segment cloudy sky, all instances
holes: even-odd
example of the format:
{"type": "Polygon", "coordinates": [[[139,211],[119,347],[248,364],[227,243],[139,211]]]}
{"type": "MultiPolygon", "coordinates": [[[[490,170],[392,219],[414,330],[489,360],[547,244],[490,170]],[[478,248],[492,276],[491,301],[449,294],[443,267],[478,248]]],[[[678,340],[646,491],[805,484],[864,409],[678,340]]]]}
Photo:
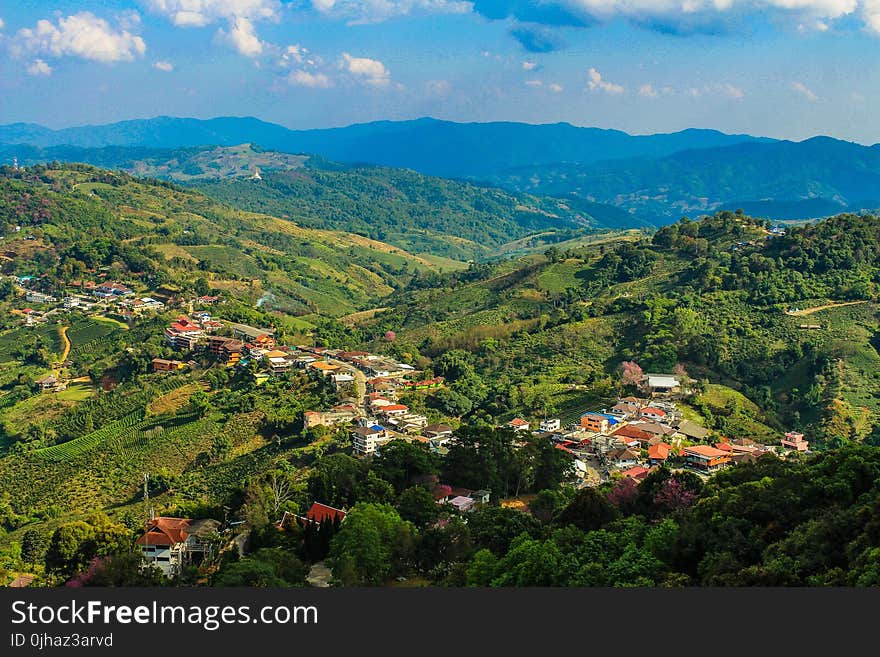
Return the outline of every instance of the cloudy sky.
{"type": "Polygon", "coordinates": [[[560,121],[646,133],[701,127],[797,139],[823,133],[872,145],[880,139],[880,0],[105,0],[1,0],[0,5],[0,123],[23,121],[57,127],[163,115],[186,116],[250,115],[296,128],[327,127],[380,119],[404,119],[428,115],[458,121],[511,120],[544,123],[560,121]]]}

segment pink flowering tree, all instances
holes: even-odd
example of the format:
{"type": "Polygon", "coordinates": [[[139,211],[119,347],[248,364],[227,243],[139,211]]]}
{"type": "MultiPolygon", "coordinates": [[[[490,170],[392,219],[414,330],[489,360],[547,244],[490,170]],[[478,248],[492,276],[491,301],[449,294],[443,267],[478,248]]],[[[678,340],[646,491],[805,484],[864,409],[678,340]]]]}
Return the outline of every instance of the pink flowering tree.
{"type": "Polygon", "coordinates": [[[626,386],[635,386],[639,384],[643,377],[643,370],[635,361],[625,361],[620,364],[621,378],[621,385],[626,386]]]}
{"type": "Polygon", "coordinates": [[[653,500],[655,505],[669,510],[675,512],[686,509],[693,505],[697,497],[695,493],[689,490],[680,482],[673,478],[665,480],[655,495],[653,500]]]}
{"type": "Polygon", "coordinates": [[[638,485],[631,477],[624,477],[617,481],[611,491],[608,492],[607,498],[610,503],[622,510],[630,508],[634,505],[638,492],[638,485]]]}

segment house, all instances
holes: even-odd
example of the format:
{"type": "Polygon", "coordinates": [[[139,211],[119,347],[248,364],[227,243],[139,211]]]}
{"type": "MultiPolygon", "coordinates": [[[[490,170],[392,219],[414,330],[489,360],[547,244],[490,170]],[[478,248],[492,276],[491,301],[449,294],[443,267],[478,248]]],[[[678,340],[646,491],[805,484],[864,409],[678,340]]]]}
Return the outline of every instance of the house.
{"type": "Polygon", "coordinates": [[[337,391],[344,386],[355,382],[355,378],[352,374],[343,373],[339,374],[332,375],[332,381],[334,387],[337,391]]]}
{"type": "Polygon", "coordinates": [[[809,442],[804,439],[804,434],[796,432],[787,432],[784,439],[781,440],[781,446],[800,452],[804,452],[808,451],[809,442]]]}
{"type": "Polygon", "coordinates": [[[641,446],[649,446],[652,440],[656,438],[656,434],[644,430],[634,425],[624,425],[614,430],[611,435],[615,437],[636,440],[641,446]]]}
{"type": "Polygon", "coordinates": [[[340,370],[340,366],[323,361],[318,361],[310,364],[309,367],[323,376],[328,376],[336,373],[340,370]]]}
{"type": "Polygon", "coordinates": [[[133,311],[139,313],[149,310],[156,311],[160,311],[165,308],[165,304],[162,302],[151,297],[142,297],[131,302],[130,305],[133,311]]]}
{"type": "Polygon", "coordinates": [[[539,431],[546,432],[553,432],[561,430],[561,420],[557,418],[558,419],[545,419],[540,422],[539,427],[539,431]]]}
{"type": "Polygon", "coordinates": [[[307,429],[319,426],[331,427],[349,422],[357,416],[356,410],[341,409],[323,412],[315,411],[304,411],[304,428],[307,429]]]}
{"type": "Polygon", "coordinates": [[[36,381],[36,383],[40,386],[42,390],[53,390],[58,382],[57,378],[52,375],[48,375],[45,377],[36,381]]]}
{"type": "Polygon", "coordinates": [[[617,467],[625,469],[633,467],[639,464],[639,454],[636,452],[628,448],[618,448],[610,450],[606,453],[605,457],[607,461],[613,464],[617,467]]]}
{"type": "Polygon", "coordinates": [[[689,439],[701,441],[706,439],[709,433],[708,429],[688,420],[682,420],[678,425],[677,431],[689,439]]]}
{"type": "Polygon", "coordinates": [[[629,425],[645,432],[650,433],[656,436],[664,437],[675,433],[675,429],[667,425],[648,420],[641,420],[643,421],[634,422],[629,425]]]}
{"type": "Polygon", "coordinates": [[[645,479],[650,472],[650,469],[643,466],[636,465],[622,472],[623,477],[629,478],[638,483],[645,479]]]}
{"type": "Polygon", "coordinates": [[[153,372],[166,372],[181,370],[186,365],[182,361],[162,359],[160,358],[155,358],[151,360],[153,372]]]}
{"type": "Polygon", "coordinates": [[[664,442],[660,442],[648,447],[648,459],[651,466],[658,465],[666,462],[670,455],[672,449],[671,445],[664,442]]]}
{"type": "Polygon", "coordinates": [[[643,400],[633,397],[628,397],[619,400],[612,408],[611,411],[613,414],[622,416],[626,418],[633,418],[638,417],[639,412],[644,405],[643,400]]]}
{"type": "Polygon", "coordinates": [[[408,382],[404,383],[404,387],[408,389],[414,390],[438,388],[444,384],[444,377],[435,377],[435,378],[412,382],[408,382]]]}
{"type": "Polygon", "coordinates": [[[655,407],[650,406],[646,407],[640,411],[640,416],[652,420],[659,421],[663,421],[667,418],[667,413],[665,410],[655,407]]]}
{"type": "Polygon", "coordinates": [[[430,439],[439,439],[452,437],[453,433],[453,429],[451,426],[444,424],[432,424],[424,427],[422,431],[423,435],[430,439]]]}
{"type": "Polygon", "coordinates": [[[199,520],[161,516],[152,518],[147,522],[144,533],[135,542],[140,548],[143,561],[161,570],[166,577],[171,577],[179,573],[183,566],[198,562],[212,554],[213,549],[209,538],[212,533],[216,532],[220,525],[218,521],[209,519],[199,520]]]}
{"type": "Polygon", "coordinates": [[[309,522],[316,523],[322,523],[327,521],[340,523],[345,520],[346,515],[345,511],[322,503],[314,502],[307,513],[305,517],[309,522]]]}
{"type": "Polygon", "coordinates": [[[730,454],[726,451],[713,447],[705,445],[697,445],[683,448],[683,455],[687,464],[697,469],[707,472],[714,472],[728,466],[731,462],[730,454]]]}
{"type": "Polygon", "coordinates": [[[364,456],[375,454],[380,446],[390,441],[390,439],[385,428],[379,425],[373,425],[366,427],[356,427],[352,430],[353,444],[353,449],[356,454],[364,456]]]}
{"type": "Polygon", "coordinates": [[[96,286],[93,291],[93,295],[103,298],[120,297],[130,296],[134,294],[133,290],[122,284],[113,282],[105,282],[96,286]]]}
{"type": "Polygon", "coordinates": [[[293,361],[288,353],[280,350],[272,350],[263,354],[262,358],[266,362],[268,367],[273,374],[280,374],[289,370],[293,366],[293,361]]]}
{"type": "Polygon", "coordinates": [[[511,429],[515,432],[528,431],[530,427],[530,423],[522,418],[515,418],[504,425],[506,428],[511,429]]]}
{"type": "Polygon", "coordinates": [[[379,411],[381,414],[392,417],[398,416],[402,416],[408,413],[409,410],[407,406],[400,404],[389,404],[381,407],[379,411]]]}
{"type": "Polygon", "coordinates": [[[451,505],[460,513],[466,513],[471,511],[475,508],[476,502],[472,498],[463,496],[457,496],[447,502],[451,505]]]}

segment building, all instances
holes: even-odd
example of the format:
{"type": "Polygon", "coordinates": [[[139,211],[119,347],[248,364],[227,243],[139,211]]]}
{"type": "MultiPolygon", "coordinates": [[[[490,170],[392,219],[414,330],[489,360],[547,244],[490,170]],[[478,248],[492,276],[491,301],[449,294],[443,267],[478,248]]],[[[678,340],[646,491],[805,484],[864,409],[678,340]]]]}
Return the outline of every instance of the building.
{"type": "Polygon", "coordinates": [[[438,439],[451,438],[453,434],[453,429],[451,426],[444,424],[432,424],[424,427],[422,431],[423,435],[430,439],[438,439]]]}
{"type": "Polygon", "coordinates": [[[310,364],[310,368],[324,376],[329,376],[336,373],[341,369],[339,365],[329,363],[325,361],[318,361],[310,364]]]}
{"type": "Polygon", "coordinates": [[[528,431],[530,427],[530,423],[522,418],[515,418],[509,422],[505,426],[505,428],[511,429],[515,432],[528,431]]]}
{"type": "Polygon", "coordinates": [[[641,384],[644,391],[654,396],[670,396],[681,392],[681,384],[678,378],[674,375],[660,374],[647,374],[641,384]]]}
{"type": "Polygon", "coordinates": [[[260,344],[267,349],[268,348],[274,347],[275,343],[274,339],[275,333],[272,329],[259,328],[250,326],[245,324],[231,323],[230,326],[235,336],[241,339],[251,341],[260,340],[263,342],[271,342],[271,345],[260,344]]]}
{"type": "Polygon", "coordinates": [[[667,412],[661,408],[653,407],[649,406],[644,408],[640,412],[641,417],[652,420],[659,421],[665,421],[667,417],[667,412]]]}
{"type": "Polygon", "coordinates": [[[804,436],[802,433],[794,432],[787,432],[784,439],[781,440],[781,446],[800,452],[804,452],[808,451],[809,441],[804,440],[804,436]]]}
{"type": "Polygon", "coordinates": [[[293,359],[290,354],[279,350],[273,350],[263,354],[262,358],[266,362],[269,369],[273,374],[280,374],[289,370],[293,365],[293,359]]]}
{"type": "Polygon", "coordinates": [[[53,375],[48,375],[43,378],[38,380],[37,383],[43,391],[53,391],[57,389],[59,385],[58,379],[53,375]]]}
{"type": "Polygon", "coordinates": [[[176,321],[166,328],[165,333],[166,342],[175,349],[188,350],[192,350],[196,348],[203,339],[204,332],[200,326],[189,318],[181,315],[176,321]]]}
{"type": "Polygon", "coordinates": [[[305,516],[306,521],[313,523],[336,522],[342,523],[346,516],[346,511],[335,508],[331,506],[316,502],[314,502],[305,516]]]}
{"type": "Polygon", "coordinates": [[[648,456],[649,464],[653,466],[655,465],[659,465],[666,462],[670,455],[672,449],[671,445],[663,442],[648,446],[648,456]]]}
{"type": "Polygon", "coordinates": [[[244,344],[241,340],[220,336],[210,336],[208,339],[208,347],[209,353],[225,361],[226,367],[233,367],[241,360],[244,344]]]}
{"type": "Polygon", "coordinates": [[[214,552],[210,537],[219,528],[220,523],[212,519],[196,520],[161,516],[149,519],[143,534],[135,541],[140,548],[144,562],[160,569],[167,578],[178,574],[183,566],[199,563],[214,552]]]}
{"type": "Polygon", "coordinates": [[[176,371],[184,368],[185,364],[181,361],[157,358],[152,359],[152,372],[165,372],[176,371]]]}
{"type": "Polygon", "coordinates": [[[629,478],[638,483],[645,479],[650,472],[650,469],[643,466],[636,465],[622,472],[623,477],[629,478]]]}
{"type": "Polygon", "coordinates": [[[561,420],[557,418],[558,419],[545,419],[540,422],[539,427],[539,431],[546,432],[555,432],[561,430],[561,420]]]}
{"type": "Polygon", "coordinates": [[[96,296],[101,298],[122,297],[128,296],[134,294],[133,290],[122,284],[113,282],[106,282],[100,284],[95,287],[92,293],[96,296]]]}
{"type": "Polygon", "coordinates": [[[604,413],[589,412],[581,416],[580,421],[580,426],[582,430],[596,433],[605,434],[609,432],[610,428],[619,424],[620,420],[612,415],[604,413]]]}
{"type": "Polygon", "coordinates": [[[356,454],[364,456],[375,454],[380,446],[390,441],[386,429],[378,424],[366,427],[356,427],[352,430],[353,444],[353,449],[356,454]]]}
{"type": "Polygon", "coordinates": [[[706,472],[714,472],[730,465],[731,461],[730,455],[727,451],[704,445],[697,445],[683,448],[683,455],[687,465],[706,472]]]}
{"type": "Polygon", "coordinates": [[[691,440],[697,440],[701,441],[706,439],[709,434],[709,430],[688,420],[682,420],[678,425],[677,431],[691,440]]]}
{"type": "Polygon", "coordinates": [[[30,303],[53,303],[57,301],[57,298],[53,296],[36,291],[28,291],[26,295],[26,300],[30,303]]]}

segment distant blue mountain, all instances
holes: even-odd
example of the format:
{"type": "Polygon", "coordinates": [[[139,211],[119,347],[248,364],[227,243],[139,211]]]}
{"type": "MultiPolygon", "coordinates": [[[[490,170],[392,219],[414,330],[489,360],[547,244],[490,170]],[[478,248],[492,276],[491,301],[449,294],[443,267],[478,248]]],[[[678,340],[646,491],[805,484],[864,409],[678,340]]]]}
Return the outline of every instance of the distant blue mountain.
{"type": "Polygon", "coordinates": [[[457,123],[429,118],[406,121],[383,121],[321,130],[293,130],[250,117],[221,117],[207,120],[159,117],[104,125],[51,130],[39,125],[20,123],[0,127],[0,164],[9,162],[12,156],[45,161],[46,157],[128,168],[132,162],[146,157],[171,159],[175,150],[206,146],[230,146],[246,143],[281,152],[316,154],[331,161],[408,168],[428,175],[469,180],[521,192],[562,197],[615,214],[607,219],[615,225],[652,226],[733,206],[770,219],[813,218],[848,210],[876,209],[880,193],[880,145],[870,147],[825,137],[796,142],[694,129],[667,134],[635,136],[620,131],[580,127],[564,123],[537,125],[505,122],[483,123],[457,123]]]}
{"type": "Polygon", "coordinates": [[[66,145],[84,147],[128,146],[169,149],[195,146],[252,143],[264,148],[293,153],[314,153],[340,162],[358,162],[413,169],[426,174],[447,177],[483,178],[513,167],[562,163],[588,164],[611,159],[666,156],[683,150],[718,147],[746,142],[765,142],[771,140],[743,135],[728,135],[717,131],[691,129],[669,134],[633,136],[621,131],[579,127],[565,123],[538,125],[502,122],[488,123],[456,123],[428,118],[397,122],[385,121],[321,130],[293,130],[253,118],[222,117],[206,120],[166,117],[126,121],[107,125],[86,126],[52,130],[36,125],[19,123],[0,127],[0,143],[46,147],[66,145]]]}

